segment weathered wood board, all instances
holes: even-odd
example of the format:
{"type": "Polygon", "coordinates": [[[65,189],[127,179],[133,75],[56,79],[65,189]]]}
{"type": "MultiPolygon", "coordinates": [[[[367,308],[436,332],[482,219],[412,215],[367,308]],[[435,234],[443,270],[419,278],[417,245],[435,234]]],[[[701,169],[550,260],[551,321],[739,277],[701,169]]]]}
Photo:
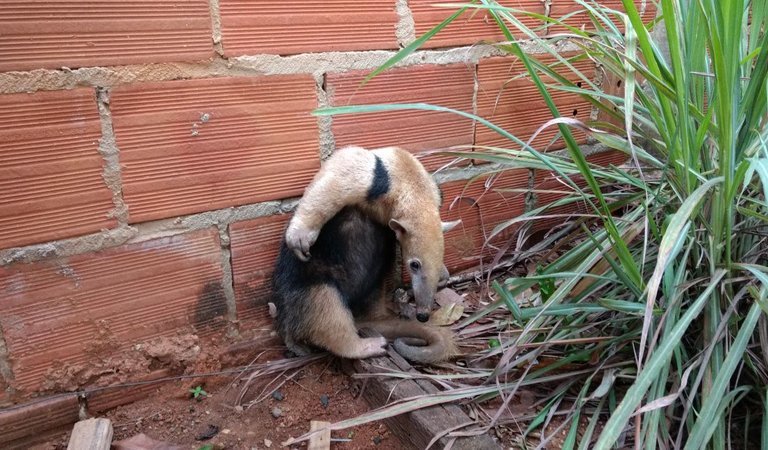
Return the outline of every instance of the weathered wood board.
{"type": "MultiPolygon", "coordinates": [[[[453,404],[444,404],[430,407],[397,416],[386,420],[388,427],[401,441],[406,448],[424,449],[437,434],[446,429],[473,422],[460,407],[453,404]]],[[[427,380],[407,380],[381,378],[369,378],[362,393],[372,407],[379,407],[388,402],[429,393],[435,393],[440,391],[427,380]]],[[[356,361],[354,365],[356,371],[360,373],[381,373],[381,367],[404,371],[414,370],[410,364],[391,349],[388,356],[356,361]]],[[[502,448],[487,434],[477,436],[456,438],[451,448],[455,450],[489,450],[502,448]]],[[[444,449],[451,439],[443,437],[432,446],[433,449],[444,449]]]]}

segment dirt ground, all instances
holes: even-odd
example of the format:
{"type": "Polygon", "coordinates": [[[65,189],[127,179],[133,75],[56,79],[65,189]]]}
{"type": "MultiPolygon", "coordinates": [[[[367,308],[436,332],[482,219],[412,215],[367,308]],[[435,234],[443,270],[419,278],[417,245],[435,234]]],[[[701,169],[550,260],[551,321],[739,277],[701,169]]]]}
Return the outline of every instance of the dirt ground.
{"type": "MultiPolygon", "coordinates": [[[[244,408],[232,407],[242,387],[231,385],[232,377],[223,377],[201,386],[208,395],[195,400],[189,390],[201,385],[194,382],[175,382],[162,385],[146,399],[108,411],[103,417],[111,419],[114,429],[114,441],[126,439],[141,433],[152,439],[185,449],[198,449],[210,444],[215,449],[255,449],[282,448],[281,443],[292,437],[297,437],[309,431],[310,421],[317,420],[333,422],[353,417],[370,409],[363,398],[357,396],[359,384],[354,380],[340,371],[327,359],[299,371],[294,377],[283,384],[274,394],[251,406],[247,406],[247,400],[254,399],[262,390],[251,389],[245,399],[244,408]]],[[[405,448],[383,424],[375,423],[364,426],[332,432],[332,449],[361,450],[365,449],[398,450],[405,448]]],[[[39,450],[66,449],[70,433],[63,433],[47,443],[34,447],[39,450]]],[[[290,448],[307,448],[305,442],[290,448]]]]}

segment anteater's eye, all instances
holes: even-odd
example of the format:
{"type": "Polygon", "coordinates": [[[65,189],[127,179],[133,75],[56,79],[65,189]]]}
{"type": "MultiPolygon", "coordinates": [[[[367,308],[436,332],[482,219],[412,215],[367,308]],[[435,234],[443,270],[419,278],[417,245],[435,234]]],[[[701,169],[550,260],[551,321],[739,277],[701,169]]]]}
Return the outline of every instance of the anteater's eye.
{"type": "Polygon", "coordinates": [[[421,268],[421,264],[419,260],[414,259],[409,262],[410,270],[413,272],[418,272],[421,268]]]}

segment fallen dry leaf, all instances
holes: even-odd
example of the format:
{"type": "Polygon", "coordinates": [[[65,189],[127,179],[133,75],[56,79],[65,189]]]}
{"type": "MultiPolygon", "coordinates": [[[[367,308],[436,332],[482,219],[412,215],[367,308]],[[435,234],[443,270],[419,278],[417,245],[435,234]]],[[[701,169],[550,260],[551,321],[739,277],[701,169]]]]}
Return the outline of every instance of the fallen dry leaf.
{"type": "Polygon", "coordinates": [[[454,289],[446,288],[439,291],[435,296],[435,300],[439,306],[443,307],[447,306],[451,304],[455,304],[464,305],[464,298],[453,290],[454,289]]]}
{"type": "Polygon", "coordinates": [[[460,319],[464,311],[464,306],[456,303],[451,303],[440,308],[431,314],[428,324],[437,326],[444,326],[453,324],[460,319]]]}

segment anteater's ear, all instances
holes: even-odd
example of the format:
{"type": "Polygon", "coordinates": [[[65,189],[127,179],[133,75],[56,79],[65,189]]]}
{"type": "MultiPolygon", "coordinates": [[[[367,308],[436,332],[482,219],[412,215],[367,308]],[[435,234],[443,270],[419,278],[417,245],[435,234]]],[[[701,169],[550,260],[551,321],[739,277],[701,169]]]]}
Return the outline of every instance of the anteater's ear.
{"type": "Polygon", "coordinates": [[[405,227],[399,222],[395,219],[391,219],[389,222],[389,226],[396,234],[397,239],[400,241],[403,235],[405,235],[406,231],[405,227]]]}
{"type": "Polygon", "coordinates": [[[459,219],[454,221],[448,222],[442,222],[442,229],[443,233],[445,233],[451,230],[463,222],[459,219]]]}

